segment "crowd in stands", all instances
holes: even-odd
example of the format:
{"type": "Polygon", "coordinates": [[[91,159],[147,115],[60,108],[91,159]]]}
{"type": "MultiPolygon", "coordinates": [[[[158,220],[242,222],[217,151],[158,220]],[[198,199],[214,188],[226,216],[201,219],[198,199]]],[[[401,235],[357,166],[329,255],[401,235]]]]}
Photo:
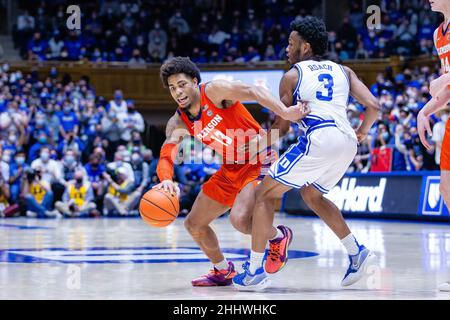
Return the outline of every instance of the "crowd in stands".
{"type": "Polygon", "coordinates": [[[12,72],[7,64],[2,64],[0,72],[0,214],[7,215],[24,214],[28,216],[47,217],[63,216],[72,217],[137,214],[136,208],[139,198],[154,182],[156,163],[151,150],[145,147],[142,140],[145,124],[142,115],[136,111],[133,101],[124,100],[123,93],[118,89],[114,94],[114,98],[109,102],[98,96],[85,78],[78,81],[72,81],[66,77],[60,77],[54,68],[45,79],[39,79],[37,73],[23,74],[19,71],[12,72]]]}
{"type": "MultiPolygon", "coordinates": [[[[289,25],[292,20],[320,11],[320,0],[308,6],[308,1],[302,1],[302,6],[291,0],[237,1],[207,1],[197,0],[175,1],[103,1],[100,7],[96,1],[81,3],[82,21],[81,30],[67,30],[65,6],[59,2],[40,1],[34,7],[27,2],[27,9],[18,18],[14,33],[14,43],[25,60],[85,60],[94,62],[107,61],[127,62],[133,65],[139,65],[151,62],[159,63],[173,56],[190,56],[195,63],[233,62],[244,63],[263,61],[285,60],[285,50],[289,33],[289,25]]],[[[331,59],[344,61],[348,59],[384,58],[394,55],[433,55],[433,32],[437,26],[439,17],[430,10],[428,0],[393,1],[381,0],[381,25],[370,31],[366,25],[367,15],[361,1],[348,1],[349,11],[338,28],[330,31],[329,46],[331,59]]]]}

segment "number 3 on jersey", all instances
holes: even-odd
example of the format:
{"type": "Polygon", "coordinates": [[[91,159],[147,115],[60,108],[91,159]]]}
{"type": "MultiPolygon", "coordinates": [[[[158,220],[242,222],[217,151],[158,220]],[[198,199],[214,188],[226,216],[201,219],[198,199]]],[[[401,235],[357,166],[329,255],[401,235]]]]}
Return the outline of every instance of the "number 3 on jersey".
{"type": "Polygon", "coordinates": [[[332,99],[334,82],[333,81],[333,77],[329,74],[320,74],[318,77],[319,82],[323,82],[324,84],[324,89],[327,89],[327,92],[325,93],[321,91],[317,91],[316,93],[316,97],[318,100],[325,101],[331,101],[332,99]]]}

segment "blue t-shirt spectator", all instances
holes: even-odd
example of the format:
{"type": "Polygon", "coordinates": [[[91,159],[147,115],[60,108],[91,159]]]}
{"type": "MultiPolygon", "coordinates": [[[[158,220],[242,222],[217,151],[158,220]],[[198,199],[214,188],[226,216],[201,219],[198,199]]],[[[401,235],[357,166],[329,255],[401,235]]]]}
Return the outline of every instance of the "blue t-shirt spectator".
{"type": "Polygon", "coordinates": [[[101,181],[102,178],[102,174],[105,172],[106,168],[103,164],[100,164],[96,167],[93,166],[89,163],[85,165],[85,169],[87,173],[89,181],[92,183],[101,181]]]}
{"type": "Polygon", "coordinates": [[[65,132],[72,132],[74,129],[76,125],[77,127],[79,123],[77,115],[72,111],[68,113],[66,113],[62,111],[58,113],[58,119],[59,117],[60,124],[63,128],[65,132]]]}

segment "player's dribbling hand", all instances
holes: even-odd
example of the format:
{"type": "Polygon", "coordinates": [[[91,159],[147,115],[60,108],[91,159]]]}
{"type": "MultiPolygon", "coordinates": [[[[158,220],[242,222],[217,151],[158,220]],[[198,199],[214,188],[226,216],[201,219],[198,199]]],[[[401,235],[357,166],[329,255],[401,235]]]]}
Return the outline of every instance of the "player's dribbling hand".
{"type": "Polygon", "coordinates": [[[296,122],[302,119],[308,115],[311,111],[310,107],[309,106],[306,102],[299,101],[297,104],[290,107],[286,109],[283,116],[282,117],[283,119],[288,120],[292,122],[296,122]]]}
{"type": "Polygon", "coordinates": [[[171,192],[169,193],[174,194],[175,193],[179,198],[180,192],[180,190],[178,186],[171,180],[164,180],[159,184],[153,187],[153,188],[158,189],[162,189],[166,192],[171,192]]]}
{"type": "Polygon", "coordinates": [[[430,137],[432,136],[432,132],[428,117],[421,111],[418,113],[417,120],[417,128],[421,143],[429,150],[433,147],[428,143],[426,136],[426,131],[430,137]]]}

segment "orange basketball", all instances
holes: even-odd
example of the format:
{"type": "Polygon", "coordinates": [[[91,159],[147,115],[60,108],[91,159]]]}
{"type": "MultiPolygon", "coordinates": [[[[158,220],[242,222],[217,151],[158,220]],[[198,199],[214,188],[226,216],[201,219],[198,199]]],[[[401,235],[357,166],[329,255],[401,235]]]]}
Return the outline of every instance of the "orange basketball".
{"type": "Polygon", "coordinates": [[[177,217],[179,213],[179,200],[177,196],[168,192],[166,192],[162,189],[151,189],[143,195],[140,201],[139,207],[139,211],[142,218],[145,222],[151,226],[156,227],[164,227],[172,223],[177,217]]]}

